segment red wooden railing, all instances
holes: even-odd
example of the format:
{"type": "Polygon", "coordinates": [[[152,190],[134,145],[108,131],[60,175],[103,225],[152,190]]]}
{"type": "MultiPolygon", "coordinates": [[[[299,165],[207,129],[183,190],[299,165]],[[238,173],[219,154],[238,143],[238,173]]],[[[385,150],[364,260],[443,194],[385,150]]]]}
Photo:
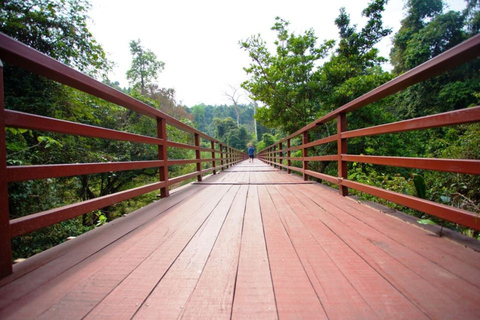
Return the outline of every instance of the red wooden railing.
{"type": "Polygon", "coordinates": [[[348,131],[347,126],[347,114],[422,81],[432,77],[478,57],[480,53],[480,35],[477,35],[423,64],[373,90],[309,124],[292,134],[259,152],[259,157],[264,161],[276,167],[285,168],[288,173],[295,171],[303,174],[304,179],[312,177],[324,180],[337,185],[341,195],[348,195],[348,188],[354,189],[465,226],[475,229],[480,231],[480,217],[475,213],[415,197],[397,193],[347,179],[347,163],[352,162],[450,172],[480,175],[480,160],[416,158],[354,155],[347,154],[347,140],[352,138],[425,129],[476,122],[480,122],[480,106],[387,124],[348,131]],[[314,141],[309,141],[309,132],[317,126],[336,120],[337,130],[336,134],[314,141]],[[338,176],[333,176],[309,170],[308,163],[314,161],[338,161],[338,176]],[[308,156],[308,149],[317,146],[333,142],[337,142],[337,155],[308,156]],[[291,146],[291,140],[300,136],[303,142],[297,146],[291,146]],[[303,157],[291,157],[291,151],[302,149],[303,157]],[[291,160],[302,161],[302,169],[291,165],[291,160]]]}
{"type": "Polygon", "coordinates": [[[31,114],[5,109],[3,86],[3,66],[0,61],[0,214],[0,277],[11,273],[11,238],[120,202],[159,189],[162,197],[169,197],[169,186],[187,179],[196,178],[200,182],[204,174],[227,168],[246,158],[245,154],[228,146],[164,113],[89,77],[5,35],[0,32],[0,59],[27,70],[92,95],[152,118],[157,121],[157,138],[145,136],[31,114]],[[40,131],[157,145],[158,149],[158,160],[147,161],[42,165],[6,166],[5,127],[32,129],[40,131]],[[148,168],[159,167],[159,181],[154,183],[85,201],[15,219],[9,220],[8,193],[8,183],[21,181],[72,176],[148,168]],[[194,135],[195,145],[183,144],[167,140],[167,124],[194,135]],[[173,179],[168,177],[168,166],[190,164],[196,163],[196,171],[173,179]],[[195,150],[196,159],[167,159],[167,147],[195,150]],[[211,148],[200,147],[200,138],[210,141],[211,148]],[[211,158],[201,158],[201,152],[211,152],[211,158]],[[211,163],[211,167],[202,171],[202,163],[211,163]]]}

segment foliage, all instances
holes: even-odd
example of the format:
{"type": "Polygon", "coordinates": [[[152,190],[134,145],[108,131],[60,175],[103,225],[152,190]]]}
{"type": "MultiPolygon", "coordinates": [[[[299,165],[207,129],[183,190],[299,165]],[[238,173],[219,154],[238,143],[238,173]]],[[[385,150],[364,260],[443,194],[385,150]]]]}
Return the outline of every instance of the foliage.
{"type": "Polygon", "coordinates": [[[141,94],[144,95],[146,91],[146,86],[150,84],[152,80],[157,79],[158,73],[162,71],[164,67],[164,62],[158,61],[156,55],[150,50],[143,48],[140,43],[140,40],[134,41],[133,39],[130,43],[130,50],[132,57],[132,63],[131,67],[127,72],[127,77],[135,89],[140,89],[141,94]]]}
{"type": "Polygon", "coordinates": [[[257,119],[268,127],[279,128],[285,132],[291,132],[313,121],[318,110],[318,101],[319,97],[318,84],[316,77],[316,63],[325,56],[334,43],[333,41],[325,41],[322,45],[317,46],[317,39],[312,29],[298,36],[288,30],[289,22],[277,17],[276,22],[272,29],[277,32],[277,39],[274,43],[276,47],[275,53],[269,53],[267,46],[260,35],[251,37],[241,42],[241,47],[248,52],[252,62],[245,70],[251,78],[243,83],[242,87],[248,91],[254,100],[263,102],[266,106],[257,109],[257,119]]]}
{"type": "Polygon", "coordinates": [[[0,7],[0,28],[2,32],[32,47],[49,56],[83,72],[91,74],[105,74],[110,69],[103,48],[98,44],[87,28],[89,4],[87,0],[3,0],[0,7]]]}

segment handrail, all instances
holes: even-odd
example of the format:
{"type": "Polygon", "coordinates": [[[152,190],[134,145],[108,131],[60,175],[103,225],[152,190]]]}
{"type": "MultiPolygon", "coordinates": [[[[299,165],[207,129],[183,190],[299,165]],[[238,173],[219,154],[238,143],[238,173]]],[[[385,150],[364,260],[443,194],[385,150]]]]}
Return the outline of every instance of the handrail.
{"type": "Polygon", "coordinates": [[[218,170],[223,170],[246,158],[244,153],[228,146],[213,138],[152,107],[59,62],[23,44],[0,32],[0,59],[11,64],[123,107],[156,120],[157,127],[151,129],[157,131],[157,137],[145,136],[106,128],[5,109],[3,83],[3,66],[0,61],[0,278],[12,272],[10,242],[12,237],[24,234],[149,192],[160,190],[161,197],[169,197],[169,186],[193,178],[202,181],[202,175],[212,172],[216,174],[218,170]],[[38,165],[6,166],[6,146],[5,127],[20,128],[65,134],[154,145],[158,146],[158,159],[146,161],[51,164],[38,165]],[[10,220],[8,206],[8,183],[18,181],[84,175],[89,174],[132,170],[144,168],[159,168],[159,181],[142,186],[92,199],[10,220]],[[167,124],[193,135],[195,145],[190,145],[167,140],[167,124]],[[167,159],[167,147],[172,148],[190,149],[195,151],[195,159],[167,159]],[[195,171],[182,176],[171,178],[168,173],[168,167],[174,165],[185,165],[191,163],[196,165],[195,171]],[[210,141],[210,148],[203,147],[200,143],[200,139],[210,141]],[[211,153],[211,158],[202,158],[202,152],[211,153]],[[202,169],[202,163],[212,164],[210,168],[202,169]]]}
{"type": "Polygon", "coordinates": [[[349,180],[347,162],[357,162],[391,166],[480,175],[480,160],[446,159],[416,158],[356,155],[348,154],[347,149],[347,140],[351,138],[424,129],[479,122],[480,118],[480,106],[380,125],[347,131],[347,114],[393,94],[480,56],[480,35],[476,35],[451,49],[346,104],[316,120],[259,152],[259,157],[267,163],[279,168],[286,168],[288,173],[295,171],[303,174],[305,181],[309,176],[336,184],[341,195],[346,196],[350,188],[406,206],[453,222],[473,229],[480,230],[480,217],[473,212],[390,191],[349,180]],[[337,125],[337,133],[314,141],[309,141],[309,132],[318,126],[336,119],[337,125]],[[313,161],[337,161],[338,175],[334,176],[309,170],[308,163],[313,161]],[[333,142],[337,142],[337,153],[333,155],[308,156],[308,148],[333,142]],[[291,146],[291,140],[299,136],[303,138],[301,144],[297,146],[291,146]],[[302,157],[291,157],[292,150],[302,150],[302,157]],[[302,161],[302,168],[292,166],[291,161],[302,161]],[[283,160],[287,160],[287,165],[283,164],[283,160]]]}

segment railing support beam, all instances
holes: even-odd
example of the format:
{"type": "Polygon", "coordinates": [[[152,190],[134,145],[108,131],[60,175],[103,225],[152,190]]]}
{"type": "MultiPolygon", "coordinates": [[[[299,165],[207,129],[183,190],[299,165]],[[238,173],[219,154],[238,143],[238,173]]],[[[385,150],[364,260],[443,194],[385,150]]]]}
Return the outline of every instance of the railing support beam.
{"type": "Polygon", "coordinates": [[[347,118],[345,113],[340,113],[337,117],[337,145],[338,161],[339,193],[343,196],[348,196],[348,188],[342,185],[344,179],[348,179],[348,164],[346,161],[342,161],[342,154],[347,154],[347,139],[342,139],[341,134],[347,130],[347,118]]]}
{"type": "MultiPolygon", "coordinates": [[[[305,172],[307,169],[308,171],[308,160],[307,162],[304,158],[302,161],[303,167],[302,174],[303,172],[303,180],[306,181],[308,180],[308,176],[305,172]]],[[[308,131],[307,131],[302,134],[303,145],[309,143],[309,138],[308,131]]],[[[309,157],[308,156],[308,148],[303,148],[302,151],[303,158],[309,157]]]]}
{"type": "MultiPolygon", "coordinates": [[[[288,148],[287,155],[287,166],[290,167],[291,165],[291,161],[290,159],[291,155],[291,151],[289,150],[291,146],[291,139],[287,139],[287,150],[288,148]]],[[[291,172],[290,168],[287,168],[287,173],[290,174],[291,172]]]]}
{"type": "Polygon", "coordinates": [[[195,133],[194,136],[195,141],[195,145],[197,148],[195,151],[197,163],[196,161],[196,168],[199,173],[200,174],[196,177],[198,181],[202,181],[201,168],[201,161],[200,163],[201,157],[201,151],[199,150],[200,144],[200,137],[198,133],[195,133]]]}
{"type": "Polygon", "coordinates": [[[8,197],[7,173],[6,166],[6,145],[5,122],[5,116],[3,76],[3,65],[0,60],[0,278],[8,275],[12,273],[12,258],[11,247],[9,214],[8,197]]]}
{"type": "Polygon", "coordinates": [[[223,146],[224,145],[220,144],[219,143],[220,155],[221,171],[224,171],[224,167],[223,152],[223,146]]]}
{"type": "Polygon", "coordinates": [[[162,118],[157,118],[157,136],[159,139],[163,139],[163,145],[158,145],[158,159],[164,162],[164,166],[159,167],[159,177],[160,181],[165,181],[166,185],[160,189],[160,196],[163,198],[169,196],[168,177],[168,167],[167,162],[168,158],[167,149],[167,139],[166,124],[166,120],[162,118]]]}
{"type": "MultiPolygon", "coordinates": [[[[212,167],[215,168],[216,167],[216,163],[214,159],[216,158],[215,146],[215,142],[213,141],[211,141],[212,155],[212,167]]],[[[216,170],[214,168],[213,172],[213,174],[216,174],[216,170]]]]}

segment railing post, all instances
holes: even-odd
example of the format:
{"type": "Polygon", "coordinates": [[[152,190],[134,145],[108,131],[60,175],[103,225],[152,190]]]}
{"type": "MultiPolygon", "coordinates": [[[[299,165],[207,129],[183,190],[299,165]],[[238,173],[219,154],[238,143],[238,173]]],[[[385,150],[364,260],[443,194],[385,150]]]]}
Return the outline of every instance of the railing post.
{"type": "Polygon", "coordinates": [[[160,189],[160,196],[163,198],[169,196],[168,177],[168,167],[167,160],[168,162],[167,145],[166,120],[162,118],[157,118],[157,136],[159,139],[163,139],[163,145],[158,145],[158,158],[160,161],[164,161],[164,165],[159,167],[159,177],[160,181],[164,181],[166,186],[160,189]]]}
{"type": "Polygon", "coordinates": [[[273,165],[275,169],[277,167],[276,162],[277,164],[277,145],[274,145],[273,148],[273,155],[272,153],[273,159],[274,165],[273,165]]]}
{"type": "MultiPolygon", "coordinates": [[[[308,175],[306,175],[305,171],[308,170],[308,161],[304,160],[306,159],[302,159],[303,167],[303,177],[304,181],[308,180],[308,175]]],[[[308,130],[307,132],[303,132],[302,138],[303,145],[307,144],[309,141],[308,130]]],[[[303,147],[302,152],[302,154],[303,158],[304,158],[308,157],[308,148],[303,147]]]]}
{"type": "Polygon", "coordinates": [[[224,167],[223,164],[224,166],[223,153],[223,147],[221,143],[219,144],[220,152],[220,159],[221,167],[221,171],[224,171],[224,167]]]}
{"type": "MultiPolygon", "coordinates": [[[[216,167],[216,163],[214,159],[216,158],[215,145],[215,143],[212,139],[211,143],[212,153],[212,167],[214,168],[216,167]]],[[[213,174],[216,174],[216,169],[213,169],[213,174]]]]}
{"type": "Polygon", "coordinates": [[[11,261],[12,257],[11,248],[10,225],[8,198],[8,190],[6,168],[6,141],[5,126],[4,97],[3,74],[3,65],[0,60],[0,277],[4,277],[12,273],[12,265],[11,261]]]}
{"type": "Polygon", "coordinates": [[[278,157],[279,169],[282,170],[283,170],[283,167],[279,164],[283,164],[283,159],[281,159],[283,154],[282,150],[283,146],[282,142],[280,142],[278,146],[279,151],[278,155],[279,159],[278,157]]]}
{"type": "Polygon", "coordinates": [[[341,138],[341,134],[347,130],[347,119],[345,113],[342,113],[337,116],[337,143],[338,157],[338,161],[339,193],[343,196],[348,196],[348,188],[342,185],[343,179],[348,179],[348,169],[347,162],[342,160],[342,154],[347,154],[347,140],[341,138]]]}
{"type": "Polygon", "coordinates": [[[195,142],[195,146],[198,148],[195,150],[196,156],[196,160],[197,160],[196,164],[196,168],[199,173],[199,174],[197,177],[197,181],[202,181],[201,168],[201,161],[200,163],[201,157],[201,153],[199,149],[200,145],[200,137],[198,133],[196,133],[194,134],[195,142]]]}
{"type": "MultiPolygon", "coordinates": [[[[287,166],[290,167],[291,165],[291,159],[290,161],[291,153],[290,149],[291,147],[291,140],[289,139],[287,139],[287,166]]],[[[290,168],[287,168],[287,173],[290,174],[291,172],[290,168]]]]}
{"type": "Polygon", "coordinates": [[[227,170],[230,166],[230,153],[229,155],[230,150],[229,146],[226,146],[225,148],[226,166],[227,170]]]}

